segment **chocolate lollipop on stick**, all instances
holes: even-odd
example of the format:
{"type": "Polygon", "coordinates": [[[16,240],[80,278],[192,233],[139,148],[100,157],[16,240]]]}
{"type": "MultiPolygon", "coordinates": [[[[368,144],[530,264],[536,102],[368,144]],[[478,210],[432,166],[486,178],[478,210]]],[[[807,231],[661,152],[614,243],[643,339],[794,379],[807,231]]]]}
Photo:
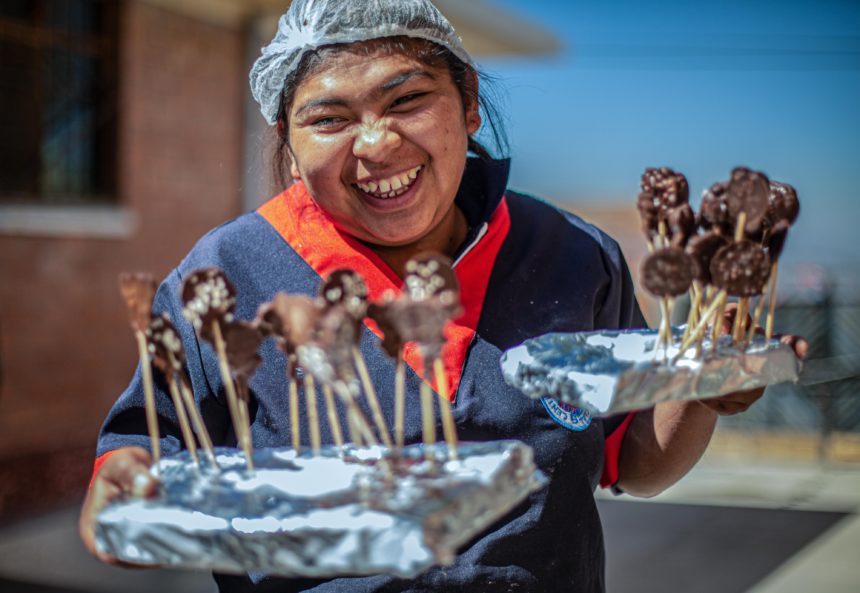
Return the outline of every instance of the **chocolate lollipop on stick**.
{"type": "Polygon", "coordinates": [[[641,268],[641,281],[644,288],[649,292],[660,299],[662,312],[661,328],[658,334],[658,342],[655,348],[655,353],[671,339],[671,332],[669,299],[684,294],[692,285],[695,264],[691,257],[682,250],[676,247],[670,247],[658,250],[646,257],[641,268]]]}
{"type": "Polygon", "coordinates": [[[143,383],[147,426],[150,438],[153,462],[156,468],[160,460],[160,438],[155,400],[152,374],[145,332],[149,324],[152,304],[157,288],[155,280],[151,275],[142,273],[134,274],[122,273],[119,278],[120,291],[128,309],[129,320],[135,335],[140,362],[141,372],[143,383]]]}
{"type": "Polygon", "coordinates": [[[223,272],[215,267],[194,271],[185,281],[182,288],[183,314],[193,326],[201,338],[213,344],[218,361],[220,375],[226,392],[228,405],[237,440],[242,444],[249,469],[253,470],[253,461],[250,443],[250,430],[243,418],[227,358],[227,349],[223,334],[225,326],[233,321],[236,302],[235,288],[223,272]]]}
{"type": "Polygon", "coordinates": [[[320,294],[327,307],[341,305],[352,320],[354,325],[355,342],[352,347],[352,357],[370,407],[375,424],[383,442],[387,447],[391,447],[392,443],[376,392],[372,382],[363,356],[358,346],[360,339],[362,322],[367,313],[368,304],[367,299],[368,289],[363,279],[356,271],[341,269],[331,273],[322,286],[320,294]]]}
{"type": "Polygon", "coordinates": [[[153,363],[163,374],[167,382],[173,402],[184,443],[192,458],[195,465],[199,465],[196,442],[177,381],[175,375],[181,368],[176,358],[182,350],[181,343],[167,315],[163,314],[151,318],[146,334],[153,363]]]}
{"type": "Polygon", "coordinates": [[[254,322],[234,320],[224,326],[223,335],[226,347],[227,361],[236,385],[238,410],[243,427],[242,438],[242,446],[247,456],[252,450],[252,445],[249,414],[248,410],[250,399],[249,381],[252,374],[262,362],[258,351],[263,339],[262,333],[254,322]]]}
{"type": "Polygon", "coordinates": [[[347,408],[348,425],[352,439],[357,445],[377,446],[378,442],[369,424],[358,406],[356,399],[357,389],[353,391],[355,380],[353,349],[355,341],[355,325],[351,316],[341,304],[324,308],[314,328],[313,339],[299,348],[298,353],[303,366],[325,384],[330,384],[335,393],[347,408]]]}
{"type": "MultiPolygon", "coordinates": [[[[444,342],[444,327],[448,321],[460,314],[459,286],[449,259],[437,254],[424,254],[407,261],[404,283],[405,292],[413,303],[426,312],[422,315],[424,323],[412,324],[410,340],[417,342],[421,350],[428,379],[431,369],[435,371],[444,434],[451,459],[458,459],[456,429],[447,388],[448,378],[440,359],[441,349],[444,342]]],[[[407,336],[401,329],[401,336],[407,336]]]]}
{"type": "Polygon", "coordinates": [[[782,251],[787,234],[787,230],[796,220],[799,214],[799,203],[796,191],[791,185],[778,182],[771,182],[769,195],[770,203],[769,215],[774,222],[774,226],[769,243],[769,254],[773,263],[769,289],[769,305],[766,324],[766,341],[770,341],[773,334],[773,322],[775,307],[775,294],[777,282],[778,266],[778,261],[782,251]]]}
{"type": "MultiPolygon", "coordinates": [[[[257,323],[263,332],[274,337],[277,345],[286,354],[287,364],[288,400],[292,442],[293,448],[299,452],[301,445],[300,436],[299,403],[297,377],[296,371],[298,362],[297,348],[309,341],[321,310],[317,302],[307,296],[278,293],[271,301],[260,306],[257,313],[257,323]]],[[[331,430],[339,433],[339,426],[331,430]]]]}
{"type": "Polygon", "coordinates": [[[402,449],[404,445],[405,389],[405,362],[403,356],[403,342],[391,315],[396,315],[394,308],[394,299],[393,294],[389,293],[384,296],[384,302],[377,304],[373,303],[369,304],[367,312],[368,317],[377,323],[378,329],[384,333],[381,345],[384,351],[396,361],[395,371],[394,394],[395,444],[398,449],[402,449]]]}

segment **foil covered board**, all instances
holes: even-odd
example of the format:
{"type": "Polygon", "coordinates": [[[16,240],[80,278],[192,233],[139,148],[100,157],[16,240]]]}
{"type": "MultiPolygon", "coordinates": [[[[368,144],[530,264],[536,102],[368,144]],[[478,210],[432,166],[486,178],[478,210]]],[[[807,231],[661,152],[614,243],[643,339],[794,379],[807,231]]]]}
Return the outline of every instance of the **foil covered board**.
{"type": "Polygon", "coordinates": [[[789,381],[797,381],[800,364],[790,347],[773,340],[766,342],[763,336],[756,336],[744,351],[733,346],[729,336],[723,336],[714,352],[707,338],[698,357],[695,348],[688,349],[677,361],[673,361],[684,326],[673,328],[673,346],[655,352],[657,330],[602,331],[575,333],[551,333],[531,339],[506,351],[501,360],[502,371],[506,381],[534,399],[548,397],[605,416],[651,407],[660,402],[671,400],[702,399],[789,381]]]}
{"type": "Polygon", "coordinates": [[[98,516],[96,535],[98,548],[126,562],[237,573],[255,571],[284,576],[324,577],[386,573],[410,578],[434,565],[451,563],[456,550],[545,484],[546,479],[534,465],[532,449],[516,440],[459,444],[459,461],[449,460],[446,444],[433,445],[431,462],[426,459],[423,445],[407,446],[396,456],[384,448],[325,447],[318,455],[298,454],[292,449],[258,449],[254,451],[255,471],[249,473],[239,450],[216,449],[220,472],[201,459],[201,468],[195,466],[186,452],[162,460],[155,469],[162,483],[158,496],[151,499],[128,499],[110,505],[98,516]]]}

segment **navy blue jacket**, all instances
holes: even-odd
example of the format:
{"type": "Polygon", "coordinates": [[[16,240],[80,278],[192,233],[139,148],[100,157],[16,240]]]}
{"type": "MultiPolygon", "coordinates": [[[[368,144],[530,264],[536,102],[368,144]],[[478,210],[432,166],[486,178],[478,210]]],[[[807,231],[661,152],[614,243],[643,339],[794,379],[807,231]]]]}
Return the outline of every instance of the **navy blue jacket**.
{"type": "MultiPolygon", "coordinates": [[[[617,479],[617,454],[629,418],[598,419],[575,409],[552,407],[528,398],[504,382],[498,363],[502,352],[528,338],[552,331],[568,332],[644,326],[627,269],[616,242],[579,218],[528,196],[505,190],[509,162],[470,160],[456,201],[469,222],[470,234],[455,267],[463,288],[466,312],[445,359],[456,393],[453,410],[461,441],[517,438],[533,447],[538,465],[551,483],[464,547],[452,566],[433,569],[411,581],[382,576],[325,581],[215,575],[222,591],[386,592],[391,591],[551,591],[598,592],[604,590],[604,557],[602,531],[592,492],[601,480],[608,486],[617,479]]],[[[192,270],[213,265],[222,268],[238,288],[237,318],[253,319],[258,305],[282,291],[315,295],[323,275],[334,266],[350,266],[365,274],[372,294],[395,285],[398,279],[370,251],[348,237],[341,236],[313,204],[300,182],[260,209],[218,227],[205,236],[160,286],[154,309],[168,312],[183,336],[194,392],[216,444],[235,445],[214,352],[207,343],[201,343],[182,316],[178,293],[183,280],[192,270]]],[[[252,434],[255,447],[285,447],[290,445],[284,357],[269,340],[260,349],[264,361],[252,379],[252,434]]],[[[140,369],[110,412],[99,436],[98,456],[128,445],[148,447],[140,369]]],[[[379,349],[379,338],[365,326],[361,346],[389,424],[393,426],[393,395],[394,363],[379,349]]],[[[157,397],[163,452],[168,455],[181,447],[178,427],[166,386],[157,380],[157,397]]],[[[421,442],[420,406],[407,406],[406,442],[421,442]]],[[[421,377],[410,368],[407,380],[407,398],[417,401],[421,377]]],[[[333,442],[323,420],[323,442],[333,442]]]]}

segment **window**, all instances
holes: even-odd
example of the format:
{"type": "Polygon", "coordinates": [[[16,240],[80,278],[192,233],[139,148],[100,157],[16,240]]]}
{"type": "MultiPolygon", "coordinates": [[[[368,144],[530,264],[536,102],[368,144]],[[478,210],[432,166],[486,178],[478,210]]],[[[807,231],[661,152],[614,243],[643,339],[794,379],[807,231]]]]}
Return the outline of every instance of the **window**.
{"type": "Polygon", "coordinates": [[[1,0],[0,5],[0,204],[44,205],[87,204],[108,204],[116,200],[116,150],[117,104],[116,98],[117,4],[116,0],[1,0]]]}

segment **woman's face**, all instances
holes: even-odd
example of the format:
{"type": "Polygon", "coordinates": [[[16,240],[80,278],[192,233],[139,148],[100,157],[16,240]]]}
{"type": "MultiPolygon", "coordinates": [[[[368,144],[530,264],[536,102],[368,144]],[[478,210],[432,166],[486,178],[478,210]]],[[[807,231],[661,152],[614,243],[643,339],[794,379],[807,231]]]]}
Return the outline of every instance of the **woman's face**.
{"type": "Polygon", "coordinates": [[[289,143],[292,160],[292,176],[302,179],[318,205],[328,213],[340,230],[372,245],[392,247],[409,245],[433,237],[453,232],[453,205],[466,162],[468,136],[478,130],[480,120],[476,105],[465,107],[448,71],[431,68],[405,55],[357,55],[346,51],[335,54],[300,83],[289,111],[289,143]]]}

